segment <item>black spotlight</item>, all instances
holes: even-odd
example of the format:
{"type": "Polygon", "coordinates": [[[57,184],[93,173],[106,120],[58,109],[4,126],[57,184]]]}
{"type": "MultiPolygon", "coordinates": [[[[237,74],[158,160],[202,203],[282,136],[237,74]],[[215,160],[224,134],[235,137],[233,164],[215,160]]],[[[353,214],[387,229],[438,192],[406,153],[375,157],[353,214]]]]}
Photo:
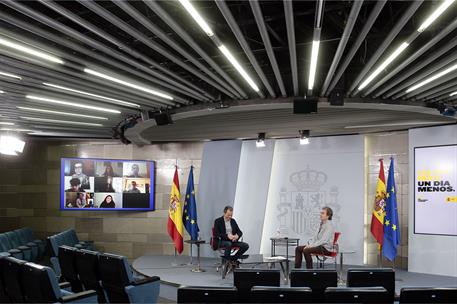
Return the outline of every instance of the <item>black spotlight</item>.
{"type": "Polygon", "coordinates": [[[266,146],[265,141],[265,139],[266,133],[258,133],[258,138],[256,142],[256,146],[257,148],[261,148],[266,146]]]}
{"type": "Polygon", "coordinates": [[[300,137],[299,139],[300,145],[304,145],[309,144],[310,132],[309,130],[299,130],[300,137]]]}

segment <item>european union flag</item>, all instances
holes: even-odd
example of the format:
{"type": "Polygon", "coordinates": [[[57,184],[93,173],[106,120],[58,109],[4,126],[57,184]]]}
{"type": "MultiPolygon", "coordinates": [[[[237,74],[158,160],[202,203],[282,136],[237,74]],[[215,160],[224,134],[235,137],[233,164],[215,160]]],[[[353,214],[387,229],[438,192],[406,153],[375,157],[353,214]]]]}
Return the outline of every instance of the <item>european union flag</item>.
{"type": "Polygon", "coordinates": [[[187,231],[191,237],[191,240],[198,240],[198,234],[199,230],[197,222],[197,210],[196,203],[194,185],[193,172],[193,168],[192,166],[189,175],[186,193],[184,204],[183,215],[183,222],[185,227],[187,231]]]}
{"type": "Polygon", "coordinates": [[[382,248],[382,255],[386,257],[388,260],[393,261],[397,254],[397,247],[400,243],[400,230],[398,216],[396,194],[396,189],[394,177],[394,161],[392,157],[390,165],[387,184],[386,203],[385,210],[386,214],[384,220],[384,236],[382,248]]]}

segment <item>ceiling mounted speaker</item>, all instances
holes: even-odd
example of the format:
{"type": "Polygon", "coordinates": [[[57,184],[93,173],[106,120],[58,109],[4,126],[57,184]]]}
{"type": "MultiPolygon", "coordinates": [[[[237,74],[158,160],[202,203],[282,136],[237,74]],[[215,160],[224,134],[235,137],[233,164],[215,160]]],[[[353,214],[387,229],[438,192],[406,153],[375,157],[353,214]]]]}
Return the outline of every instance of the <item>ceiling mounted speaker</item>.
{"type": "Polygon", "coordinates": [[[318,111],[317,104],[319,99],[315,98],[307,98],[309,99],[301,98],[295,98],[293,102],[293,113],[296,114],[306,114],[317,113],[318,111]]]}
{"type": "Polygon", "coordinates": [[[173,124],[173,122],[171,116],[168,112],[160,112],[148,111],[148,119],[154,119],[155,121],[157,126],[168,125],[173,124]]]}
{"type": "Polygon", "coordinates": [[[344,94],[343,89],[339,88],[336,88],[330,92],[328,99],[330,105],[337,106],[343,106],[344,104],[344,94]]]}

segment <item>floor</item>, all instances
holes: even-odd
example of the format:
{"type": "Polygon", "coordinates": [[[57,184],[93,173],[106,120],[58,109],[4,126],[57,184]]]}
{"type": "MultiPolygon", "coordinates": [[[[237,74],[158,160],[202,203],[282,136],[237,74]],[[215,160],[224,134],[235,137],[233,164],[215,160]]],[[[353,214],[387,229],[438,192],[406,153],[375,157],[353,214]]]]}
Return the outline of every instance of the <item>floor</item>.
{"type": "MultiPolygon", "coordinates": [[[[195,257],[191,266],[190,262],[190,258],[186,256],[152,256],[147,255],[139,258],[134,261],[132,265],[135,270],[140,273],[147,276],[159,276],[162,282],[161,286],[160,299],[160,303],[171,303],[176,301],[176,291],[178,286],[182,285],[205,286],[225,286],[229,287],[233,286],[233,274],[229,274],[225,279],[222,279],[220,274],[216,270],[216,264],[219,259],[211,258],[201,258],[201,267],[206,272],[197,273],[190,271],[197,266],[195,257]]],[[[401,269],[396,269],[396,291],[398,294],[402,287],[411,286],[427,286],[434,287],[457,286],[457,277],[442,276],[409,272],[401,269]]],[[[344,279],[348,268],[359,268],[365,266],[357,266],[345,265],[343,268],[343,277],[344,279]]],[[[283,286],[289,286],[286,281],[282,280],[283,286]]]]}

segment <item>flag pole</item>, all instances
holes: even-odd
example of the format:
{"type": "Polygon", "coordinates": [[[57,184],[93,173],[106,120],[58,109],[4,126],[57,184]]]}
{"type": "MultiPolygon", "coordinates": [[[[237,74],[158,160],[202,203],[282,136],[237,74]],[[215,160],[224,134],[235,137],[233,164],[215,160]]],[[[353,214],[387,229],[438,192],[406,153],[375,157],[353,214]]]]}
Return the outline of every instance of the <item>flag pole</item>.
{"type": "Polygon", "coordinates": [[[378,267],[381,268],[382,268],[382,247],[379,243],[378,245],[378,267]]]}
{"type": "Polygon", "coordinates": [[[177,251],[175,247],[174,252],[174,259],[172,263],[170,264],[174,267],[178,266],[177,259],[177,251]]]}

